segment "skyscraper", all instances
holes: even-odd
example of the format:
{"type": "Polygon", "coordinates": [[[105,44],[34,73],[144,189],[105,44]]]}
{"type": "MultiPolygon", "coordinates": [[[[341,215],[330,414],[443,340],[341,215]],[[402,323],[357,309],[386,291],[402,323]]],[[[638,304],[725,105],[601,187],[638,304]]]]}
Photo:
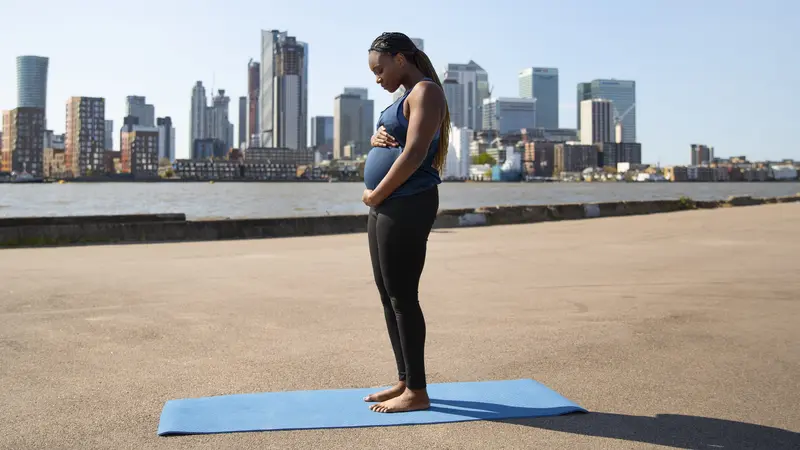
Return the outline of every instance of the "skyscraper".
{"type": "Polygon", "coordinates": [[[17,107],[26,107],[39,108],[46,111],[47,83],[49,59],[46,57],[25,55],[27,56],[17,56],[16,61],[17,87],[17,107]]]}
{"type": "Polygon", "coordinates": [[[155,126],[155,117],[154,106],[146,103],[146,96],[128,96],[126,99],[126,116],[138,117],[140,126],[151,127],[155,126]]]}
{"type": "Polygon", "coordinates": [[[203,139],[207,137],[206,127],[207,123],[206,115],[207,105],[206,91],[201,81],[197,81],[192,90],[190,127],[189,131],[190,135],[189,143],[190,147],[190,153],[194,150],[194,140],[203,139]]]}
{"type": "Polygon", "coordinates": [[[335,98],[334,109],[334,141],[333,150],[335,159],[347,159],[355,157],[361,154],[366,154],[370,147],[370,139],[374,130],[373,120],[374,114],[374,101],[367,98],[366,90],[350,88],[335,98]],[[344,146],[348,146],[356,154],[346,154],[344,146]]]}
{"type": "MultiPolygon", "coordinates": [[[[604,99],[612,101],[612,121],[621,117],[622,131],[622,142],[636,142],[636,111],[635,104],[636,100],[635,89],[635,81],[627,80],[603,79],[597,79],[587,83],[582,83],[578,84],[578,106],[580,109],[580,102],[589,99],[604,99]]],[[[582,124],[582,118],[579,118],[579,129],[582,124]]]]}
{"type": "Polygon", "coordinates": [[[113,150],[113,144],[114,140],[113,139],[114,129],[113,120],[105,120],[105,144],[104,146],[107,151],[113,150]]]}
{"type": "Polygon", "coordinates": [[[487,72],[474,61],[470,61],[466,64],[448,64],[447,69],[441,78],[454,80],[462,90],[462,99],[461,110],[454,113],[454,109],[448,102],[448,106],[451,110],[451,119],[452,125],[461,128],[465,127],[475,131],[481,129],[483,118],[482,108],[483,100],[489,98],[490,92],[487,72]],[[453,116],[460,118],[458,122],[452,119],[453,116]]]}
{"type": "Polygon", "coordinates": [[[234,147],[234,135],[233,126],[230,122],[229,117],[229,109],[230,97],[226,96],[224,89],[219,89],[217,95],[212,98],[212,106],[208,108],[206,113],[207,125],[207,133],[206,138],[212,138],[222,142],[226,151],[234,147]]]}
{"type": "Polygon", "coordinates": [[[453,75],[449,74],[442,81],[443,88],[450,115],[451,124],[462,124],[465,122],[464,117],[464,89],[453,75]]]}
{"type": "Polygon", "coordinates": [[[613,102],[605,99],[589,99],[581,102],[580,107],[582,127],[580,130],[580,141],[582,145],[600,144],[614,141],[613,134],[613,102]]]}
{"type": "Polygon", "coordinates": [[[262,30],[262,50],[260,96],[259,105],[261,113],[260,122],[260,147],[283,147],[293,149],[305,149],[307,141],[307,92],[308,62],[307,58],[308,44],[298,41],[286,32],[262,30]]]}
{"type": "Polygon", "coordinates": [[[259,107],[260,77],[260,63],[256,62],[251,59],[248,64],[248,111],[246,131],[246,147],[253,145],[253,139],[259,135],[260,112],[259,107]]]}
{"type": "Polygon", "coordinates": [[[519,75],[519,96],[522,98],[532,98],[536,99],[536,121],[537,127],[549,129],[555,129],[559,128],[559,81],[557,68],[539,68],[534,67],[523,69],[519,75]]]}
{"type": "Polygon", "coordinates": [[[105,151],[105,102],[104,98],[80,97],[72,97],[67,101],[66,116],[65,153],[65,163],[66,171],[74,177],[87,176],[106,172],[104,157],[105,151]]]}
{"type": "MultiPolygon", "coordinates": [[[[410,38],[415,45],[418,49],[424,51],[424,40],[420,38],[410,38]]],[[[405,93],[405,89],[402,85],[398,90],[393,93],[393,101],[397,101],[405,93]]]]}
{"type": "Polygon", "coordinates": [[[238,129],[238,139],[236,143],[235,141],[235,146],[238,147],[246,146],[247,140],[247,96],[243,96],[239,98],[239,106],[238,129]]]}
{"type": "Polygon", "coordinates": [[[577,114],[576,129],[579,130],[581,129],[581,102],[592,98],[591,83],[578,83],[577,88],[576,113],[577,114]]]}
{"type": "Polygon", "coordinates": [[[158,138],[158,160],[167,159],[171,162],[175,160],[175,130],[172,124],[171,117],[167,116],[162,118],[157,118],[158,138]]]}
{"type": "Polygon", "coordinates": [[[334,116],[316,116],[311,118],[311,145],[324,154],[332,152],[334,140],[334,116]]]}

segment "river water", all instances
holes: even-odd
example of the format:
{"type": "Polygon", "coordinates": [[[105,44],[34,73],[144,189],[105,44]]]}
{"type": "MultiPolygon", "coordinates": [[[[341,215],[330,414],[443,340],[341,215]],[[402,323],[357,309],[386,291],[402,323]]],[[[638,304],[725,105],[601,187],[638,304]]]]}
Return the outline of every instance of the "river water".
{"type": "MultiPolygon", "coordinates": [[[[78,183],[56,184],[0,184],[0,217],[92,215],[146,213],[184,213],[189,218],[253,218],[347,214],[364,214],[368,209],[360,202],[363,183],[191,183],[182,183],[78,183]]],[[[800,182],[763,182],[759,183],[445,183],[440,186],[441,209],[490,206],[674,199],[684,196],[697,200],[718,200],[733,195],[750,195],[758,198],[800,194],[800,182]]]]}

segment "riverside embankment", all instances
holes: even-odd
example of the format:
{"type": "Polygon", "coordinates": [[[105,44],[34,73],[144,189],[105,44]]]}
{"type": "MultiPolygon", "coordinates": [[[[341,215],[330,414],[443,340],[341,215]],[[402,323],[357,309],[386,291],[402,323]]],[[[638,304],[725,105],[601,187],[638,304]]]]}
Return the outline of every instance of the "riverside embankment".
{"type": "MultiPolygon", "coordinates": [[[[61,245],[196,241],[273,238],[355,233],[366,232],[366,215],[330,215],[314,217],[300,217],[253,219],[188,220],[184,214],[154,214],[146,215],[78,216],[56,217],[28,217],[0,219],[0,247],[63,246],[61,245]]],[[[690,199],[642,201],[519,206],[505,206],[440,210],[434,228],[445,228],[521,224],[554,221],[664,213],[695,209],[708,209],[777,203],[800,202],[800,194],[793,196],[764,198],[734,197],[720,201],[695,201],[690,199]]]]}
{"type": "MultiPolygon", "coordinates": [[[[432,233],[419,294],[427,325],[426,367],[430,383],[535,379],[588,409],[591,413],[548,418],[481,421],[432,425],[163,437],[156,436],[160,412],[168,400],[244,393],[375,387],[395,382],[397,374],[364,234],[346,234],[305,238],[0,250],[0,424],[0,449],[348,449],[689,449],[800,449],[800,407],[797,375],[800,371],[800,277],[799,203],[737,208],[716,208],[682,213],[441,230],[432,233]]],[[[473,408],[507,408],[503,399],[473,408]]]]}

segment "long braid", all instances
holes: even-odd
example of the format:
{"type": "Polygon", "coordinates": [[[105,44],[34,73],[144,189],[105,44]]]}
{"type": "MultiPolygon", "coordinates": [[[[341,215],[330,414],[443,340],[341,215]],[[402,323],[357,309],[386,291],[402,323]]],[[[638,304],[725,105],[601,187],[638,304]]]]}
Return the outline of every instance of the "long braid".
{"type": "MultiPolygon", "coordinates": [[[[431,79],[444,91],[442,84],[429,58],[422,50],[418,49],[411,39],[403,33],[392,32],[382,34],[374,40],[369,50],[393,55],[402,54],[419,69],[424,76],[431,79]]],[[[450,118],[449,107],[445,101],[445,112],[441,124],[440,123],[438,150],[434,158],[433,164],[436,169],[441,172],[445,162],[449,147],[450,131],[450,118]]]]}

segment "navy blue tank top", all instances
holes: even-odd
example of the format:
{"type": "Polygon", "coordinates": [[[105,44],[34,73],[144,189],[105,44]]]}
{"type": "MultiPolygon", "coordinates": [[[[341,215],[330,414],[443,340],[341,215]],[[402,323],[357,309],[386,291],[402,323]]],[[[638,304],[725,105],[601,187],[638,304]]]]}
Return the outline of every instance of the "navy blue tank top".
{"type": "MultiPolygon", "coordinates": [[[[388,133],[394,137],[399,146],[391,148],[379,147],[373,147],[368,154],[364,169],[364,179],[366,187],[374,190],[387,174],[394,162],[405,148],[409,123],[403,112],[403,104],[413,88],[411,88],[400,98],[382,112],[377,123],[376,129],[383,125],[388,133]]],[[[440,176],[433,163],[439,147],[440,133],[438,130],[428,149],[427,156],[418,169],[387,198],[411,195],[427,190],[441,183],[440,176]]],[[[428,77],[424,79],[430,81],[428,77]]]]}

